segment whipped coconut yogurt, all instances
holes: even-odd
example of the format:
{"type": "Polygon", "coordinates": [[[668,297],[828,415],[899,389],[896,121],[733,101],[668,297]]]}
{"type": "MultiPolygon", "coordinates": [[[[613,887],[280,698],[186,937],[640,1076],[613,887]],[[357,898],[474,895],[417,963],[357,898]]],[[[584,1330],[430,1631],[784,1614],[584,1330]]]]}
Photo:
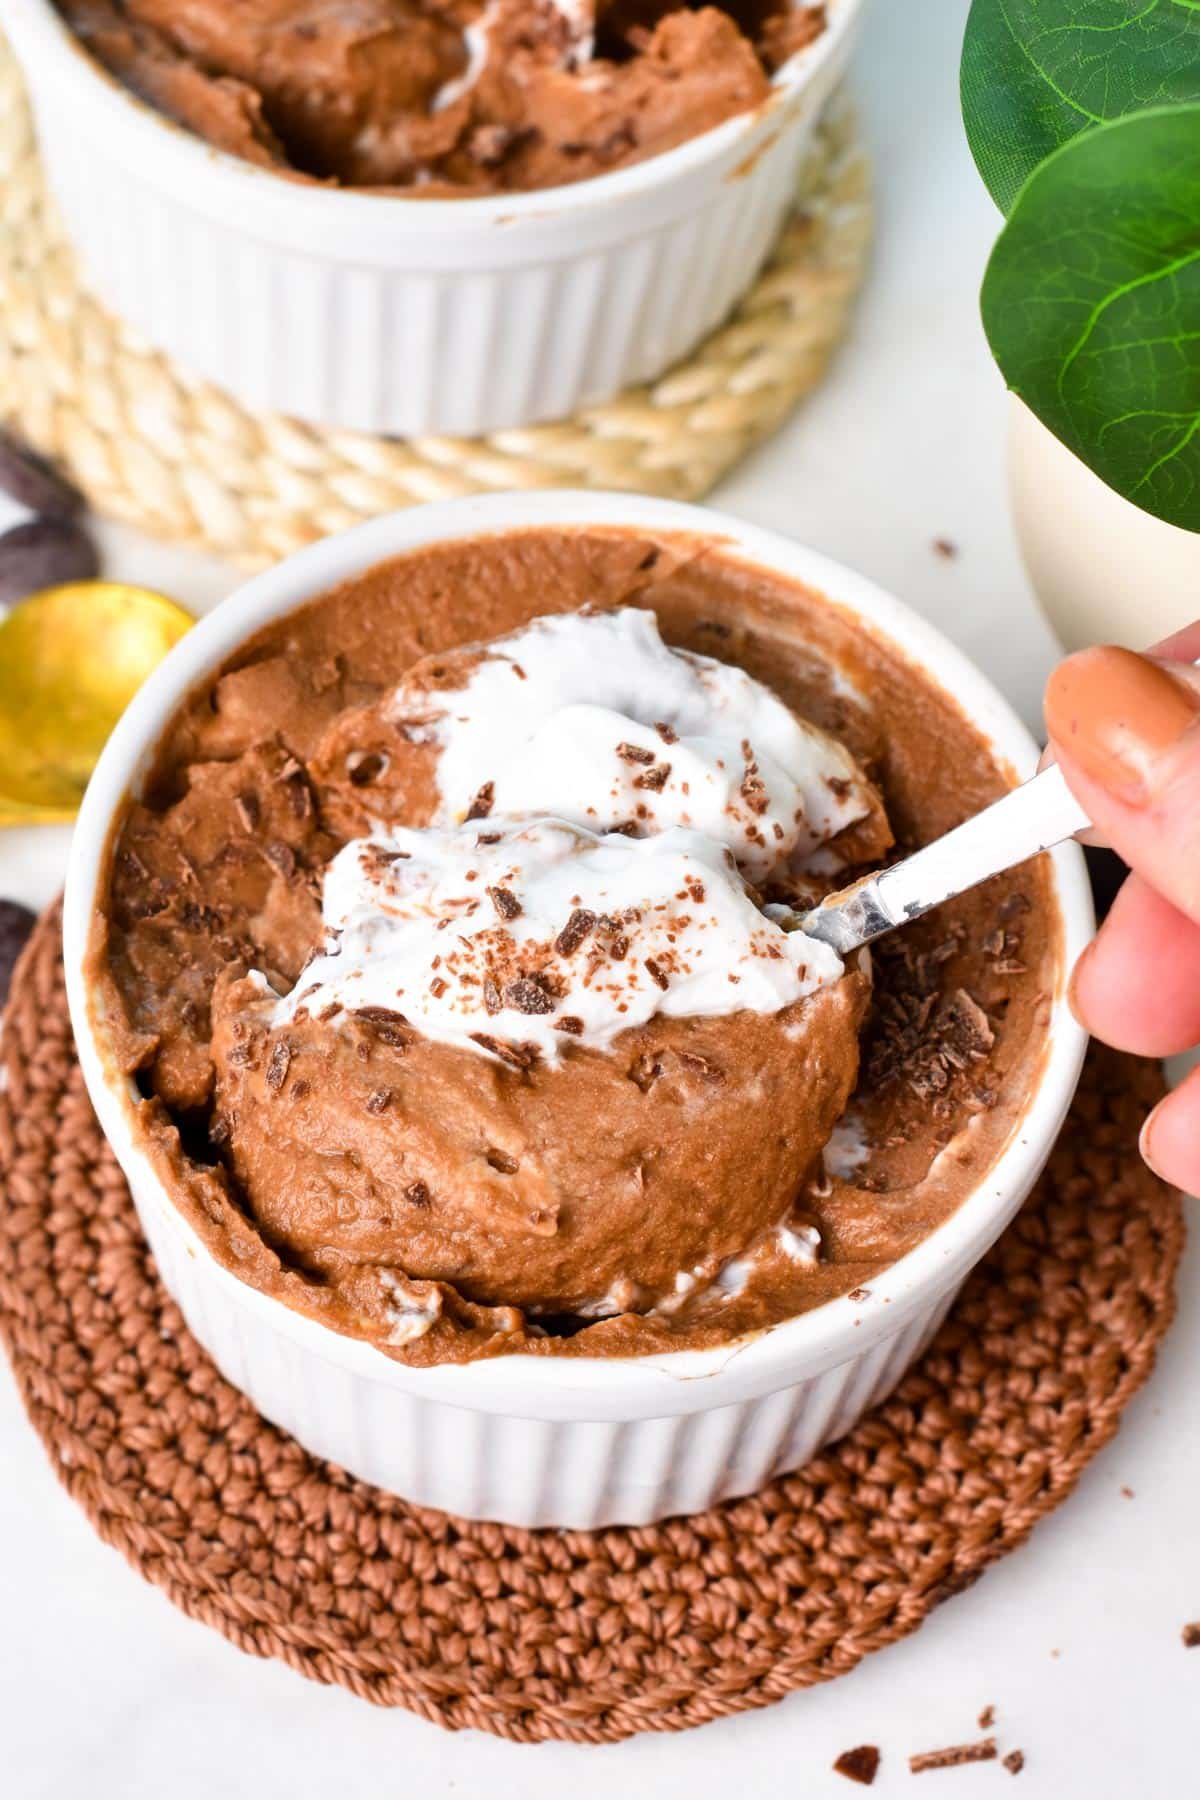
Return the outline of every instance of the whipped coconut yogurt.
{"type": "Polygon", "coordinates": [[[871,800],[859,767],[841,743],[791,712],[771,691],[740,668],[664,644],[653,613],[632,607],[546,616],[480,650],[463,687],[433,692],[403,680],[391,695],[389,710],[410,739],[438,744],[439,825],[456,824],[477,813],[512,819],[555,817],[601,832],[622,827],[642,836],[682,826],[730,850],[744,873],[757,884],[802,859],[870,812],[871,800]]]}
{"type": "Polygon", "coordinates": [[[328,945],[275,1007],[275,1023],[289,1022],[300,1011],[384,1009],[399,1013],[426,1036],[508,1061],[514,1044],[553,1062],[567,1042],[607,1050],[620,1032],[654,1017],[713,1017],[743,1009],[772,1014],[839,978],[844,968],[834,950],[764,915],[726,848],[701,832],[674,826],[644,840],[595,832],[562,820],[486,821],[447,828],[395,829],[387,836],[347,844],[327,867],[322,898],[328,945]]]}

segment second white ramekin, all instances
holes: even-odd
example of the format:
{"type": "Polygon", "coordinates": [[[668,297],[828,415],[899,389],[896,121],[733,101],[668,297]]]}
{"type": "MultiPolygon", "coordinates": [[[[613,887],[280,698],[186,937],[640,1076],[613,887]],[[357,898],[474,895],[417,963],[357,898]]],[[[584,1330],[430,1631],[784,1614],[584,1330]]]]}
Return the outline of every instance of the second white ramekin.
{"type": "Polygon", "coordinates": [[[1081,854],[1072,844],[1051,853],[1065,951],[1040,1079],[1019,1127],[986,1177],[951,1219],[872,1284],[865,1300],[843,1298],[720,1350],[625,1359],[512,1356],[455,1367],[412,1369],[257,1292],[215,1261],[172,1202],[134,1130],[134,1087],[117,1069],[89,997],[83,964],[111,826],[177,706],[188,692],[262,625],[382,559],[433,542],[532,526],[602,526],[719,534],[733,554],[817,590],[857,615],[954,696],[1001,756],[1025,775],[1036,766],[1036,748],[1024,727],[984,677],[930,626],[866,580],[787,540],[702,509],[624,496],[561,493],[475,497],[393,514],[312,546],[242,587],[188,634],[137,696],[106,747],[83,802],[69,866],[64,919],[65,960],[72,1019],[89,1093],[126,1175],[164,1281],[195,1334],[231,1381],[313,1452],[413,1501],[461,1514],[533,1526],[634,1525],[753,1491],[779,1472],[799,1467],[893,1388],[936,1331],[966,1274],[1013,1217],[1047,1158],[1074,1091],[1085,1040],[1065,1001],[1065,975],[1092,932],[1091,902],[1081,854]]]}
{"type": "Polygon", "coordinates": [[[153,343],[251,408],[367,432],[476,434],[564,416],[663,373],[723,320],[751,285],[794,199],[799,169],[821,109],[846,65],[863,0],[830,0],[827,30],[779,71],[767,104],[643,163],[567,187],[500,197],[437,201],[333,190],[293,181],[216,151],[138,101],[83,53],[49,0],[12,0],[3,15],[32,95],[40,147],[60,210],[95,293],[153,343]]]}

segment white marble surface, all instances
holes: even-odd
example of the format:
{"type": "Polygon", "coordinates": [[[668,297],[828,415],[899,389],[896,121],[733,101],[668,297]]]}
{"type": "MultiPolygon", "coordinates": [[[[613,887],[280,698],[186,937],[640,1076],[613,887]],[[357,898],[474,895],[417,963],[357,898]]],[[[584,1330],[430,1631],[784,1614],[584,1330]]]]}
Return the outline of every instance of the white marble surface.
{"type": "MultiPolygon", "coordinates": [[[[1015,1793],[1033,1800],[1194,1795],[1200,1654],[1181,1648],[1180,1626],[1200,1616],[1200,1253],[1190,1252],[1181,1283],[1181,1312],[1154,1378],[1068,1504],[969,1593],[939,1610],[914,1638],[871,1658],[849,1677],[771,1708],[674,1739],[643,1738],[619,1747],[512,1747],[472,1733],[452,1738],[406,1714],[387,1714],[305,1682],[279,1664],[254,1662],[176,1611],[101,1544],[55,1482],[0,1361],[0,1794],[15,1800],[210,1800],[211,1795],[317,1797],[461,1794],[587,1800],[618,1790],[665,1800],[728,1800],[728,1794],[848,1797],[858,1790],[829,1771],[840,1750],[868,1740],[885,1753],[873,1794],[909,1791],[908,1752],[971,1738],[980,1708],[994,1703],[1002,1749],[1023,1747],[1028,1762],[1015,1793]]],[[[823,392],[716,496],[729,510],[804,538],[872,575],[934,619],[976,657],[1033,722],[1053,645],[1033,606],[1015,555],[1003,489],[1004,399],[976,322],[976,288],[996,220],[965,155],[956,108],[955,65],[966,0],[876,0],[859,79],[877,155],[880,229],[874,269],[852,339],[823,392]],[[950,562],[932,552],[935,537],[953,539],[961,554],[950,562]]],[[[109,534],[113,571],[164,585],[201,607],[232,585],[231,572],[109,534]]],[[[41,903],[60,883],[66,833],[31,831],[0,841],[0,893],[41,903]]],[[[995,1764],[927,1776],[937,1800],[1008,1790],[1009,1775],[995,1764]]]]}

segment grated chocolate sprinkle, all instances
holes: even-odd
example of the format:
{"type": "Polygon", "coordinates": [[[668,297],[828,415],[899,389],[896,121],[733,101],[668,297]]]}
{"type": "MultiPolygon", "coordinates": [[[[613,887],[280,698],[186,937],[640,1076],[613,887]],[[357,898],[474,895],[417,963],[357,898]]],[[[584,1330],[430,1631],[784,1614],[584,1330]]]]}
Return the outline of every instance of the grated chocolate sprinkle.
{"type": "Polygon", "coordinates": [[[503,991],[504,1003],[527,1015],[543,1015],[554,1011],[555,999],[535,977],[521,977],[507,984],[503,991]]]}
{"type": "Polygon", "coordinates": [[[636,788],[656,792],[662,791],[671,774],[671,764],[657,764],[635,777],[632,785],[636,788]]]}
{"type": "Polygon", "coordinates": [[[486,890],[500,918],[507,921],[511,921],[521,915],[523,909],[520,901],[510,888],[494,885],[486,890]]]}
{"type": "Polygon", "coordinates": [[[651,978],[663,991],[668,991],[670,984],[669,977],[654,958],[646,958],[643,964],[651,978]]]}
{"type": "Polygon", "coordinates": [[[366,1103],[366,1110],[369,1114],[377,1116],[385,1111],[393,1098],[393,1090],[386,1087],[375,1089],[368,1097],[366,1103]]]}
{"type": "Polygon", "coordinates": [[[715,1085],[723,1083],[725,1079],[724,1071],[695,1052],[681,1051],[679,1055],[679,1061],[687,1069],[701,1078],[715,1085]]]}
{"type": "Polygon", "coordinates": [[[665,744],[670,745],[677,743],[679,739],[678,734],[671,725],[663,721],[655,722],[654,729],[665,744]]]}
{"type": "Polygon", "coordinates": [[[490,1016],[495,1016],[502,1008],[502,998],[499,987],[493,977],[489,975],[484,977],[482,985],[482,995],[485,1011],[490,1016]]]}
{"type": "Polygon", "coordinates": [[[948,1747],[912,1755],[909,1759],[910,1770],[914,1774],[940,1769],[964,1766],[969,1764],[996,1760],[998,1752],[995,1737],[988,1737],[974,1743],[948,1747]]]}
{"type": "Polygon", "coordinates": [[[623,760],[630,763],[649,766],[655,762],[655,753],[651,750],[624,741],[616,746],[616,754],[623,760]]]}
{"type": "Polygon", "coordinates": [[[872,1786],[881,1761],[881,1753],[875,1745],[862,1745],[843,1752],[833,1764],[833,1771],[863,1786],[872,1786]]]}
{"type": "Polygon", "coordinates": [[[470,1033],[472,1041],[511,1067],[524,1071],[531,1069],[540,1058],[540,1049],[532,1042],[514,1043],[496,1038],[489,1033],[470,1033]]]}
{"type": "Polygon", "coordinates": [[[417,1179],[404,1188],[403,1193],[404,1199],[417,1208],[424,1209],[431,1205],[431,1194],[427,1185],[423,1180],[417,1179]]]}
{"type": "Polygon", "coordinates": [[[584,1021],[576,1015],[564,1015],[555,1022],[555,1029],[570,1035],[581,1035],[584,1030],[584,1021]]]}
{"type": "Polygon", "coordinates": [[[1184,1625],[1181,1633],[1182,1641],[1185,1648],[1200,1648],[1200,1621],[1194,1621],[1184,1625]]]}
{"type": "Polygon", "coordinates": [[[488,781],[481,786],[471,803],[466,815],[468,821],[476,819],[486,818],[490,815],[494,802],[494,782],[488,781]]]}
{"type": "Polygon", "coordinates": [[[571,914],[555,941],[555,950],[561,956],[570,958],[592,932],[596,924],[596,915],[588,909],[576,908],[571,914]]]}
{"type": "Polygon", "coordinates": [[[257,794],[252,789],[238,793],[235,799],[235,807],[242,825],[247,832],[254,832],[261,818],[261,805],[257,794]]]}
{"type": "Polygon", "coordinates": [[[1015,1749],[1004,1756],[1002,1760],[1003,1767],[1014,1776],[1022,1772],[1025,1766],[1025,1755],[1020,1749],[1015,1749]]]}
{"type": "Polygon", "coordinates": [[[286,1042],[280,1039],[273,1047],[264,1077],[266,1084],[272,1091],[277,1092],[282,1088],[286,1080],[291,1060],[291,1046],[286,1042]]]}

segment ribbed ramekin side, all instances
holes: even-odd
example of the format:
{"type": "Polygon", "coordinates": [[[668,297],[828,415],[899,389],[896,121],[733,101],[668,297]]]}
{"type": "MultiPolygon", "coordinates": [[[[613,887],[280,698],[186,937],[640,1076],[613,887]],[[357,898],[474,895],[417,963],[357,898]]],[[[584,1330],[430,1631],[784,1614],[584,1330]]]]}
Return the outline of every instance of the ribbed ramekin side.
{"type": "Polygon", "coordinates": [[[421,231],[418,203],[377,200],[379,233],[398,247],[392,259],[324,247],[315,210],[313,231],[298,242],[269,241],[239,215],[199,204],[189,192],[164,188],[152,168],[131,167],[60,103],[52,82],[30,69],[41,149],[58,206],[90,287],[114,312],[186,370],[217,384],[249,408],[372,433],[472,435],[562,417],[665,373],[723,321],[753,283],[794,199],[797,173],[815,122],[815,108],[796,95],[740,168],[714,162],[680,179],[677,204],[635,191],[612,202],[619,225],[572,234],[569,211],[509,227],[464,219],[464,233],[478,231],[481,250],[470,266],[445,267],[433,235],[421,231]]]}

